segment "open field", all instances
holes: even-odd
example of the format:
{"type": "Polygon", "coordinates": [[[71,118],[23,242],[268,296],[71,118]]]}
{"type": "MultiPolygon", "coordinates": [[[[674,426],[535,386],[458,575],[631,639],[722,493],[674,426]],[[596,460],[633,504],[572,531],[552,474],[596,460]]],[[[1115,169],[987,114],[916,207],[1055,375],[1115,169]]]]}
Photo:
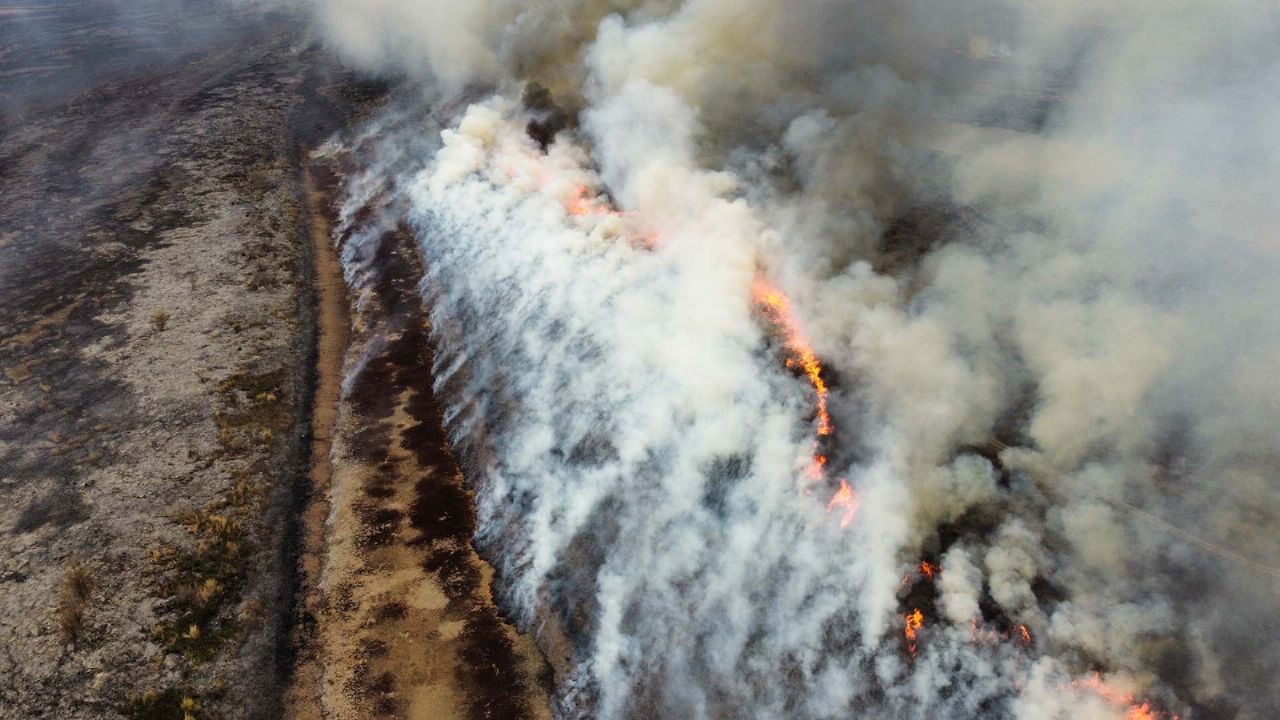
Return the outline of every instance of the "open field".
{"type": "MultiPolygon", "coordinates": [[[[299,649],[313,653],[307,591],[326,559],[324,483],[312,503],[312,452],[327,453],[329,428],[340,413],[354,429],[359,420],[340,406],[333,372],[341,372],[347,307],[339,294],[317,326],[313,269],[333,283],[333,266],[312,262],[328,241],[312,221],[328,209],[308,206],[303,165],[309,151],[378,98],[382,90],[360,83],[307,41],[304,21],[294,15],[230,9],[219,3],[31,3],[0,8],[0,308],[0,718],[277,718],[299,649]],[[316,386],[316,359],[331,372],[316,386]],[[304,522],[306,507],[322,513],[304,522]]],[[[396,657],[418,653],[417,665],[453,662],[428,656],[418,640],[436,633],[413,616],[394,625],[396,657]]],[[[326,647],[324,661],[351,673],[362,661],[326,647]]],[[[357,717],[371,714],[378,698],[360,694],[349,701],[357,717]]],[[[405,467],[401,492],[411,494],[425,469],[405,467]]],[[[439,704],[420,717],[455,716],[439,704]]],[[[372,577],[370,587],[397,589],[372,577]]]]}

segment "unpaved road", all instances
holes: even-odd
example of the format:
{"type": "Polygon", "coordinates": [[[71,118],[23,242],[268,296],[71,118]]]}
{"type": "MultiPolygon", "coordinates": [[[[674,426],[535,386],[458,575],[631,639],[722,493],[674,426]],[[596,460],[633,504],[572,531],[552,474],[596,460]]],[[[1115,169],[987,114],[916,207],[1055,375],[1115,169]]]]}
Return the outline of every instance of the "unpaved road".
{"type": "MultiPolygon", "coordinates": [[[[502,616],[490,592],[493,571],[472,546],[475,523],[473,500],[447,441],[432,383],[432,356],[425,310],[418,289],[423,263],[410,234],[401,226],[381,232],[342,235],[339,247],[316,245],[321,333],[315,450],[312,469],[318,492],[307,511],[304,608],[314,630],[303,647],[285,716],[291,720],[349,720],[372,717],[454,720],[549,718],[550,671],[530,637],[520,635],[502,616]],[[351,288],[334,283],[338,249],[346,250],[351,288]],[[353,329],[345,354],[334,355],[345,338],[343,304],[350,305],[353,329]],[[338,373],[345,382],[338,395],[338,373]]],[[[330,237],[342,161],[317,157],[308,162],[304,174],[314,237],[330,237]]]]}

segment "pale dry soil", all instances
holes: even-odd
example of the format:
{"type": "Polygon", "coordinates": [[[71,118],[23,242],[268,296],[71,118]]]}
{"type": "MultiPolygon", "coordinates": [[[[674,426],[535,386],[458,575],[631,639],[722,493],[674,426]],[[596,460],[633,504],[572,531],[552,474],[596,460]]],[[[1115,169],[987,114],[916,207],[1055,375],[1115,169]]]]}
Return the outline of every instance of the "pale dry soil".
{"type": "Polygon", "coordinates": [[[508,624],[488,593],[491,571],[472,547],[472,500],[445,441],[434,400],[412,242],[402,233],[385,237],[385,261],[354,294],[366,300],[348,344],[349,308],[329,231],[340,178],[330,169],[319,174],[308,153],[379,100],[383,90],[355,78],[306,41],[305,20],[224,3],[165,0],[152,5],[106,0],[99,4],[0,5],[0,357],[0,718],[416,718],[547,717],[547,671],[535,648],[508,624]],[[110,23],[127,4],[133,36],[110,23]]]}
{"type": "Polygon", "coordinates": [[[19,82],[0,83],[0,349],[0,718],[276,718],[291,658],[287,636],[294,578],[291,530],[298,489],[306,484],[300,419],[309,411],[310,266],[300,222],[297,147],[328,131],[322,94],[340,97],[351,80],[307,45],[297,17],[239,13],[213,3],[192,6],[184,18],[190,31],[125,44],[100,5],[38,4],[41,16],[56,17],[43,36],[0,15],[1,65],[15,68],[51,52],[74,67],[61,86],[56,77],[28,92],[19,82]]]}

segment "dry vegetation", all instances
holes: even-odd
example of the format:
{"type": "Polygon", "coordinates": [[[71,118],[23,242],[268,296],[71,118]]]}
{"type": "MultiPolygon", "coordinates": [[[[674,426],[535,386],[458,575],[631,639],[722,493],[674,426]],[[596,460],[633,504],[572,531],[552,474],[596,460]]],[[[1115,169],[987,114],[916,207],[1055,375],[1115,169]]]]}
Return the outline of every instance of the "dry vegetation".
{"type": "Polygon", "coordinates": [[[0,178],[9,199],[0,216],[23,231],[28,255],[0,253],[0,270],[35,257],[14,273],[25,283],[8,295],[0,335],[0,622],[0,719],[258,720],[276,717],[290,567],[284,548],[298,451],[297,412],[307,340],[301,318],[297,208],[289,134],[303,76],[291,41],[282,36],[243,61],[235,51],[110,95],[88,98],[83,112],[46,131],[24,156],[0,138],[0,150],[17,153],[33,171],[0,178]],[[86,177],[62,179],[75,202],[43,219],[32,214],[44,206],[45,155],[73,145],[80,132],[94,151],[67,166],[86,177]],[[159,94],[143,145],[112,144],[148,110],[151,91],[159,94]],[[137,164],[141,145],[157,158],[154,166],[137,164]],[[102,120],[118,110],[114,125],[102,120]]]}
{"type": "Polygon", "coordinates": [[[148,691],[132,699],[125,709],[126,716],[133,720],[202,720],[208,716],[202,713],[200,704],[195,698],[183,691],[175,689],[169,689],[164,691],[148,691]]]}
{"type": "Polygon", "coordinates": [[[63,641],[74,644],[78,641],[85,628],[87,609],[93,587],[92,576],[87,566],[74,558],[67,565],[61,586],[58,610],[59,626],[63,641]]]}
{"type": "Polygon", "coordinates": [[[243,480],[231,499],[218,501],[208,507],[183,513],[177,520],[194,539],[194,545],[179,549],[163,547],[152,550],[152,559],[162,578],[159,583],[159,595],[166,600],[166,620],[155,627],[153,636],[173,652],[179,653],[191,661],[208,661],[226,640],[234,636],[238,623],[228,612],[239,600],[252,552],[244,527],[247,517],[256,507],[258,494],[243,480]]]}

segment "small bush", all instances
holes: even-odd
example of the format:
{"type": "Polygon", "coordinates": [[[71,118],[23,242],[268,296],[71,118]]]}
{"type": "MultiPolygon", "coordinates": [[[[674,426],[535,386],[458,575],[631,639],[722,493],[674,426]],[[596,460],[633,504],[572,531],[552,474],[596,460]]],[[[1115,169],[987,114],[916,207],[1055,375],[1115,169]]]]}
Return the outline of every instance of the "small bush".
{"type": "Polygon", "coordinates": [[[127,706],[122,709],[125,715],[132,720],[198,720],[202,717],[200,705],[192,693],[174,688],[169,688],[162,691],[149,690],[132,698],[127,706]]]}
{"type": "Polygon", "coordinates": [[[75,643],[83,631],[85,623],[84,607],[75,603],[60,602],[59,609],[59,627],[63,641],[69,643],[75,643]]]}
{"type": "Polygon", "coordinates": [[[64,641],[74,643],[83,631],[85,624],[85,612],[93,585],[92,576],[88,568],[77,560],[73,560],[68,563],[61,587],[59,606],[59,626],[64,641]]]}
{"type": "Polygon", "coordinates": [[[150,320],[153,327],[156,331],[164,331],[170,319],[170,314],[164,310],[158,310],[152,313],[150,320]]]}
{"type": "Polygon", "coordinates": [[[213,657],[223,642],[236,634],[236,621],[224,611],[237,603],[248,569],[246,563],[252,555],[242,520],[243,508],[216,503],[203,509],[186,511],[174,519],[197,539],[193,548],[153,552],[153,558],[168,574],[159,589],[159,594],[171,601],[172,616],[153,630],[153,637],[192,661],[203,662],[213,657]]]}

